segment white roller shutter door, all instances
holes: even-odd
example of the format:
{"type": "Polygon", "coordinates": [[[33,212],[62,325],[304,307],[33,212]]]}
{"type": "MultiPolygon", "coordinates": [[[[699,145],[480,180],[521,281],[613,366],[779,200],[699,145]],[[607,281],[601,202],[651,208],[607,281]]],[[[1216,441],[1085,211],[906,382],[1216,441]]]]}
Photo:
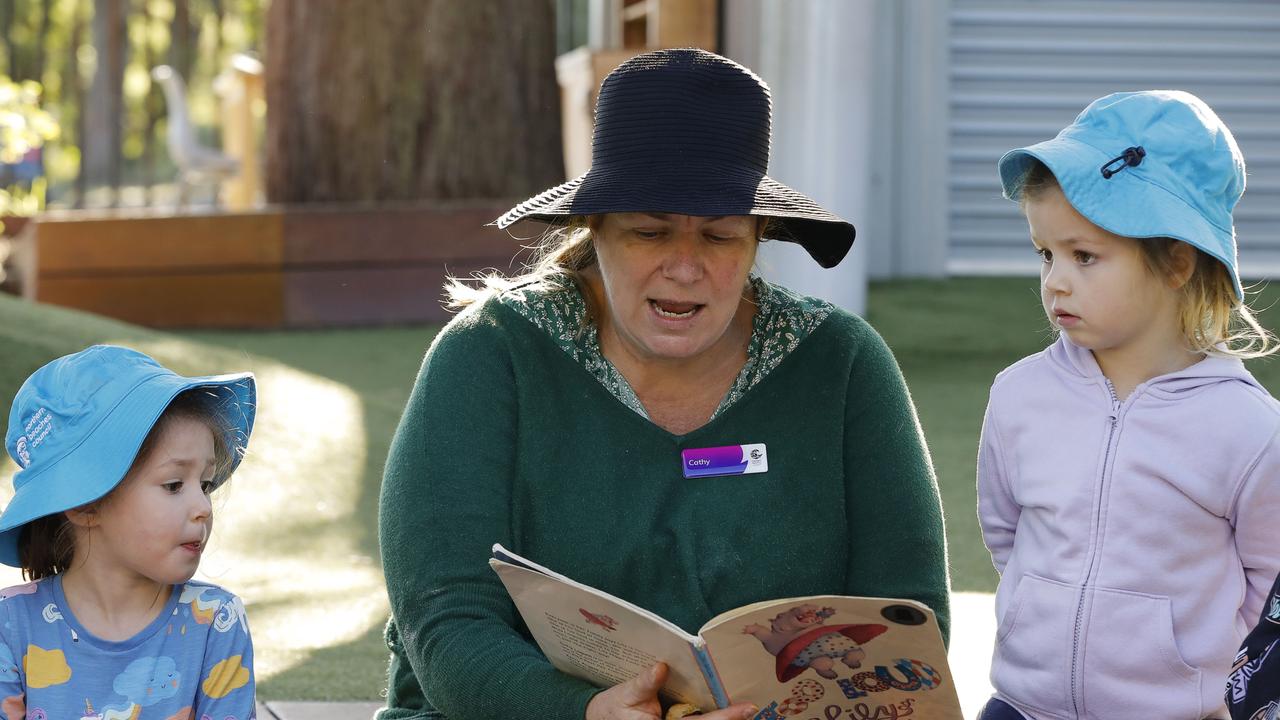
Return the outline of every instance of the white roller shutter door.
{"type": "Polygon", "coordinates": [[[1001,198],[995,163],[1005,150],[1050,138],[1092,100],[1110,92],[1158,88],[1186,89],[1212,105],[1232,130],[1248,164],[1247,191],[1235,214],[1243,275],[1253,278],[1280,275],[1280,1],[1179,2],[1168,0],[1057,1],[1007,0],[953,0],[950,13],[949,114],[949,242],[946,267],[951,274],[993,274],[1035,271],[1036,264],[1021,216],[1013,204],[1001,198]]]}

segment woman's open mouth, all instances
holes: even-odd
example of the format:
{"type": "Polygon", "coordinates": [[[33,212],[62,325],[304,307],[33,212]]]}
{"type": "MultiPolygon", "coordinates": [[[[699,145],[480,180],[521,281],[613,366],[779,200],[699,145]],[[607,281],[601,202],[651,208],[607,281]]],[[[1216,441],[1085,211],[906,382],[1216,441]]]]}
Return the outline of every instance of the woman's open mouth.
{"type": "Polygon", "coordinates": [[[662,318],[677,320],[690,318],[698,312],[703,305],[696,303],[649,299],[648,303],[655,313],[662,318]]]}

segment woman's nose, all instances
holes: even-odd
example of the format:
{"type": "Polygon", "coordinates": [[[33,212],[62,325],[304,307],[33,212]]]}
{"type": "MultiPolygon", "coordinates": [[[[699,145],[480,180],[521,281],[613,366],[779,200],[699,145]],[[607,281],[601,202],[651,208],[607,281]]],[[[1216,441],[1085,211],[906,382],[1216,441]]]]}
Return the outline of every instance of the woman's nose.
{"type": "Polygon", "coordinates": [[[701,279],[703,272],[702,248],[700,238],[696,230],[680,227],[675,230],[668,246],[663,268],[665,276],[673,280],[683,283],[691,283],[701,279]]]}

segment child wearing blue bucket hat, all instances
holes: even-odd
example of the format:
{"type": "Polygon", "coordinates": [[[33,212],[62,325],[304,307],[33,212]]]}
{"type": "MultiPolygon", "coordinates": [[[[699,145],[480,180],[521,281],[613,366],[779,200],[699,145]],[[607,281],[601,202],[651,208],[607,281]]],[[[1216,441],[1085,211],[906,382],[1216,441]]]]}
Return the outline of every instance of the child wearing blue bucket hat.
{"type": "Polygon", "coordinates": [[[0,516],[0,562],[22,568],[27,584],[0,590],[0,709],[5,717],[208,718],[244,720],[255,716],[252,646],[241,599],[218,586],[192,580],[213,525],[209,494],[227,480],[243,455],[255,417],[255,383],[250,373],[202,377],[180,377],[145,354],[123,347],[100,345],[57,359],[38,369],[19,389],[10,412],[5,447],[20,467],[14,477],[15,495],[0,516]]]}
{"type": "Polygon", "coordinates": [[[1056,138],[1006,153],[998,164],[1005,195],[1022,206],[1041,265],[1041,301],[1058,338],[1050,347],[1000,372],[991,389],[978,456],[978,510],[985,543],[1001,576],[995,601],[999,624],[991,671],[995,694],[981,718],[1225,718],[1223,691],[1238,646],[1258,616],[1280,564],[1275,521],[1280,511],[1280,406],[1243,366],[1241,359],[1270,354],[1277,345],[1246,308],[1238,271],[1232,212],[1245,187],[1245,163],[1229,130],[1203,101],[1181,90],[1116,93],[1094,101],[1056,138]]]}

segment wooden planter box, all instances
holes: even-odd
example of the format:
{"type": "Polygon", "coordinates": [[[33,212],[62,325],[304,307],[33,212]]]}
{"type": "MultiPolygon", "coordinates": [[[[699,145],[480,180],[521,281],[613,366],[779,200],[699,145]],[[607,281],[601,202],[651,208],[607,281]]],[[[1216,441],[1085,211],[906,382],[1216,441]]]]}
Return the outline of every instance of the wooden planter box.
{"type": "Polygon", "coordinates": [[[451,316],[441,305],[441,289],[447,275],[463,277],[487,267],[510,272],[523,243],[487,224],[510,207],[505,203],[377,207],[270,208],[245,214],[166,215],[59,213],[37,219],[23,295],[38,301],[76,308],[151,327],[294,328],[440,322],[451,316]]]}

